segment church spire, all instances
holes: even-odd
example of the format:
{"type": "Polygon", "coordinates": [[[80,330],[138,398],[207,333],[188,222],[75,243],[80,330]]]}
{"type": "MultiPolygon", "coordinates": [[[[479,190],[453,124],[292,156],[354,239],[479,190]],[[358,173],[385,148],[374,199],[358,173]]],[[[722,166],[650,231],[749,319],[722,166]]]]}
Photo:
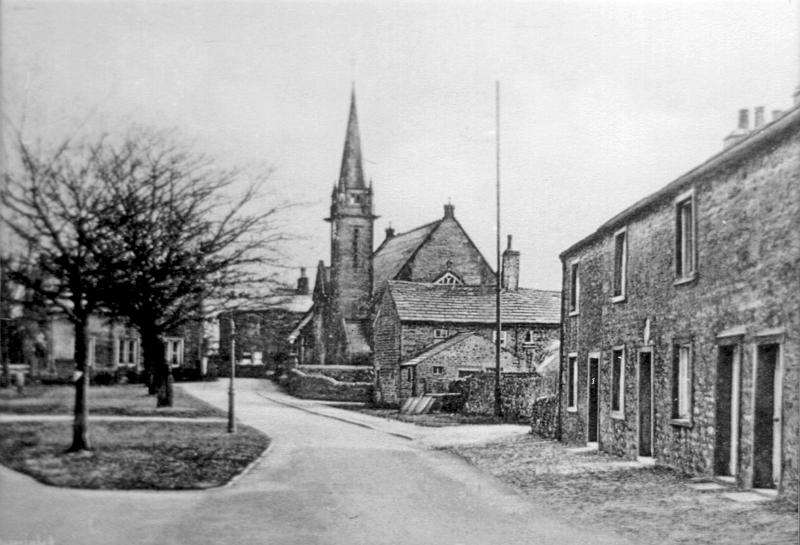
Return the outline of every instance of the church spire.
{"type": "Polygon", "coordinates": [[[340,174],[339,183],[339,190],[350,188],[357,189],[361,189],[365,188],[363,173],[358,122],[356,107],[355,89],[353,85],[351,92],[351,102],[347,129],[340,174]]]}

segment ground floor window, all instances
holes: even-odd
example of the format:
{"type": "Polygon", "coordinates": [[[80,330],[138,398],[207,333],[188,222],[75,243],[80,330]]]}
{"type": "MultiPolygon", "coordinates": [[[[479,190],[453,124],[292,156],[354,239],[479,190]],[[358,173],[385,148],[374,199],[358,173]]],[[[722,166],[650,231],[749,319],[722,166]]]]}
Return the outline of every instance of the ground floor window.
{"type": "Polygon", "coordinates": [[[182,365],[184,358],[184,338],[175,338],[169,337],[164,339],[166,360],[168,364],[174,367],[182,365]]]}
{"type": "Polygon", "coordinates": [[[622,417],[624,410],[624,347],[619,347],[612,350],[612,363],[611,367],[612,375],[611,406],[612,416],[622,417]]]}
{"type": "Polygon", "coordinates": [[[678,344],[673,347],[672,414],[672,418],[680,420],[688,420],[691,418],[692,406],[692,366],[691,357],[692,359],[691,346],[688,344],[678,344]]]}
{"type": "Polygon", "coordinates": [[[568,356],[568,370],[567,368],[568,376],[568,409],[577,409],[578,383],[578,361],[576,353],[573,353],[568,356]]]}
{"type": "Polygon", "coordinates": [[[442,366],[433,366],[432,369],[432,373],[435,375],[443,375],[444,373],[444,367],[442,366]]]}
{"type": "Polygon", "coordinates": [[[117,361],[118,365],[136,365],[138,360],[139,344],[137,339],[129,338],[119,338],[117,341],[117,361]]]}

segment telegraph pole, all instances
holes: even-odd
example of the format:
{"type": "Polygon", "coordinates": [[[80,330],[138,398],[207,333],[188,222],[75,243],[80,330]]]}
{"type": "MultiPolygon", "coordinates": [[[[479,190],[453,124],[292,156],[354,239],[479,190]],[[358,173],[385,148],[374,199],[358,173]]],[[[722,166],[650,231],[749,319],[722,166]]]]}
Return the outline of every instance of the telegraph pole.
{"type": "Polygon", "coordinates": [[[500,115],[500,88],[499,79],[496,82],[496,291],[496,319],[495,352],[496,359],[495,364],[495,415],[499,417],[502,416],[501,370],[501,336],[502,332],[501,317],[501,281],[502,275],[501,271],[500,228],[500,115]]]}
{"type": "Polygon", "coordinates": [[[230,321],[231,340],[230,355],[230,373],[229,390],[228,419],[228,424],[227,429],[228,433],[235,433],[236,429],[234,405],[235,392],[234,388],[235,370],[235,323],[232,315],[230,321]]]}

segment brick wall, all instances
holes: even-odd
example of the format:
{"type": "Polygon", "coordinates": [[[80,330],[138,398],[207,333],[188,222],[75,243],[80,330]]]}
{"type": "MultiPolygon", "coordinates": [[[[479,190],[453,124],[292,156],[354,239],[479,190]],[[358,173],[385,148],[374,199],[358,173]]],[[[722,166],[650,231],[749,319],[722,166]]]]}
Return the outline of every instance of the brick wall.
{"type": "Polygon", "coordinates": [[[623,302],[612,302],[614,244],[611,232],[596,237],[562,256],[564,267],[562,315],[564,324],[562,415],[563,439],[572,442],[586,442],[587,416],[587,358],[591,352],[600,352],[600,448],[631,458],[638,454],[638,392],[637,377],[640,351],[652,350],[654,373],[654,455],[658,461],[695,474],[713,474],[715,453],[719,334],[739,328],[742,334],[734,340],[741,353],[739,484],[752,485],[754,444],[754,355],[759,342],[781,342],[783,372],[782,483],[783,492],[797,490],[798,472],[799,378],[800,291],[797,278],[800,262],[800,124],[795,121],[792,129],[780,137],[688,181],[628,220],[627,296],[623,302]],[[693,187],[696,224],[697,276],[689,282],[675,283],[675,195],[693,187]],[[672,420],[674,344],[685,341],[692,347],[692,423],[682,426],[672,420]],[[611,351],[614,346],[624,346],[624,410],[619,419],[610,416],[611,351]],[[567,355],[578,354],[578,411],[567,410],[567,355]],[[569,262],[580,258],[580,314],[569,316],[569,262]],[[768,338],[757,333],[778,328],[785,332],[768,338]],[[644,337],[649,322],[649,340],[644,337]]]}

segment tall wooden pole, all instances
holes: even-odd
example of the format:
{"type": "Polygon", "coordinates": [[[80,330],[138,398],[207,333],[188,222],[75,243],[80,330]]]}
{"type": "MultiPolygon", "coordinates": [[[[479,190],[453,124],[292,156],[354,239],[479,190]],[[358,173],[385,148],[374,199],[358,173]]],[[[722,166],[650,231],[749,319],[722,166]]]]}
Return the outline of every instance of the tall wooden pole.
{"type": "Polygon", "coordinates": [[[502,417],[501,372],[501,337],[502,333],[501,310],[501,280],[502,276],[501,267],[501,252],[500,247],[501,235],[500,230],[501,226],[500,217],[501,204],[500,197],[500,86],[499,79],[496,83],[496,291],[496,304],[495,365],[495,416],[502,417]]]}
{"type": "Polygon", "coordinates": [[[230,317],[230,324],[231,337],[230,370],[229,394],[228,415],[228,424],[227,431],[230,433],[236,433],[236,427],[234,409],[234,399],[235,395],[234,390],[235,368],[235,323],[233,317],[230,317]]]}

